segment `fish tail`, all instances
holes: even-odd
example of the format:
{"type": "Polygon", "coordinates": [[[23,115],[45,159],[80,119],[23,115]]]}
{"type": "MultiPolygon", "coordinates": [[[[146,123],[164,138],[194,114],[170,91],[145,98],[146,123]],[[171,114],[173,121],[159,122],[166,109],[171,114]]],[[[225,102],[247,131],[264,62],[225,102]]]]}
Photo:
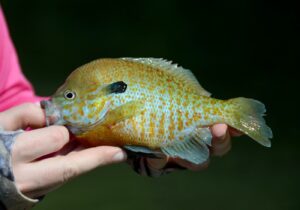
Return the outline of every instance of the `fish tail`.
{"type": "Polygon", "coordinates": [[[267,147],[271,147],[271,143],[270,139],[273,137],[271,128],[267,126],[263,117],[266,111],[264,104],[258,101],[253,99],[245,98],[239,97],[241,98],[236,98],[228,100],[229,110],[230,113],[228,119],[225,119],[226,123],[232,127],[246,134],[256,141],[262,145],[267,147]]]}

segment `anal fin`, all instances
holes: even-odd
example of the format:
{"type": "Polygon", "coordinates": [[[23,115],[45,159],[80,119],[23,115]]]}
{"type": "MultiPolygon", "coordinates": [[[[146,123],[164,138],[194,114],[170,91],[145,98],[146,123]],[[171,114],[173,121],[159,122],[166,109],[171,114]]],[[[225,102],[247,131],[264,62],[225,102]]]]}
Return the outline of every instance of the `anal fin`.
{"type": "Polygon", "coordinates": [[[177,157],[188,161],[194,164],[201,164],[208,160],[209,156],[209,150],[208,145],[211,145],[211,142],[212,136],[210,131],[209,128],[199,128],[194,128],[188,129],[185,131],[183,131],[183,140],[176,139],[169,144],[161,148],[162,152],[167,155],[171,157],[177,157]]]}

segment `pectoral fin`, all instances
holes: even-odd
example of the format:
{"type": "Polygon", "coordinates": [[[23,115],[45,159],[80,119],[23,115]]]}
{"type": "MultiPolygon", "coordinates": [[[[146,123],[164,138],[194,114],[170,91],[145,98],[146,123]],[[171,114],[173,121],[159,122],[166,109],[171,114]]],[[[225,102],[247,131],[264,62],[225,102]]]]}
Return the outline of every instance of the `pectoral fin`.
{"type": "Polygon", "coordinates": [[[186,131],[183,135],[183,140],[176,139],[169,144],[161,148],[162,152],[167,155],[171,157],[177,157],[188,161],[195,164],[201,164],[208,160],[209,156],[209,152],[208,145],[211,145],[211,141],[212,137],[210,130],[207,128],[195,128],[191,131],[186,131]]]}
{"type": "Polygon", "coordinates": [[[116,124],[127,119],[129,119],[142,113],[143,109],[143,105],[141,102],[137,101],[131,101],[114,109],[109,111],[109,113],[106,118],[103,122],[103,125],[111,126],[116,124]]]}

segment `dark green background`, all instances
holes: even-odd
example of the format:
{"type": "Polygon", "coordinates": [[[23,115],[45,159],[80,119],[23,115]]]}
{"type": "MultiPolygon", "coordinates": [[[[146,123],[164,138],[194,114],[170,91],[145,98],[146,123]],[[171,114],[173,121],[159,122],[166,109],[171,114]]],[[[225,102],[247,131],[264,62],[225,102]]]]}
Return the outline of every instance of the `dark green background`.
{"type": "Polygon", "coordinates": [[[262,147],[247,137],[233,138],[233,147],[229,154],[221,158],[212,158],[209,169],[202,172],[179,172],[156,179],[137,176],[125,164],[101,168],[74,180],[58,190],[48,195],[36,209],[44,210],[57,209],[111,209],[152,209],[188,210],[201,209],[300,209],[299,189],[300,185],[299,159],[299,136],[295,134],[299,126],[299,80],[295,73],[299,68],[299,11],[296,6],[286,1],[279,3],[247,0],[209,1],[138,1],[64,1],[60,0],[42,1],[28,1],[7,0],[1,1],[20,59],[24,72],[40,95],[50,95],[59,86],[73,69],[96,58],[105,57],[162,57],[176,62],[194,72],[202,85],[217,98],[228,98],[240,96],[255,98],[264,102],[268,110],[266,118],[274,133],[272,149],[262,147]]]}

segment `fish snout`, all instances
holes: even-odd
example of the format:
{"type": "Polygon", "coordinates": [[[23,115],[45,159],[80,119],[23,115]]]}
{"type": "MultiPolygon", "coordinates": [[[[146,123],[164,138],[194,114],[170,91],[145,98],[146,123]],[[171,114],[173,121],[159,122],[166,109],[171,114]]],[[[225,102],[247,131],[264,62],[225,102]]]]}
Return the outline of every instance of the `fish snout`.
{"type": "Polygon", "coordinates": [[[53,103],[51,99],[47,100],[44,100],[40,102],[41,107],[45,110],[46,120],[46,124],[47,126],[54,125],[64,125],[65,123],[65,122],[62,116],[61,111],[58,106],[53,103]]]}

